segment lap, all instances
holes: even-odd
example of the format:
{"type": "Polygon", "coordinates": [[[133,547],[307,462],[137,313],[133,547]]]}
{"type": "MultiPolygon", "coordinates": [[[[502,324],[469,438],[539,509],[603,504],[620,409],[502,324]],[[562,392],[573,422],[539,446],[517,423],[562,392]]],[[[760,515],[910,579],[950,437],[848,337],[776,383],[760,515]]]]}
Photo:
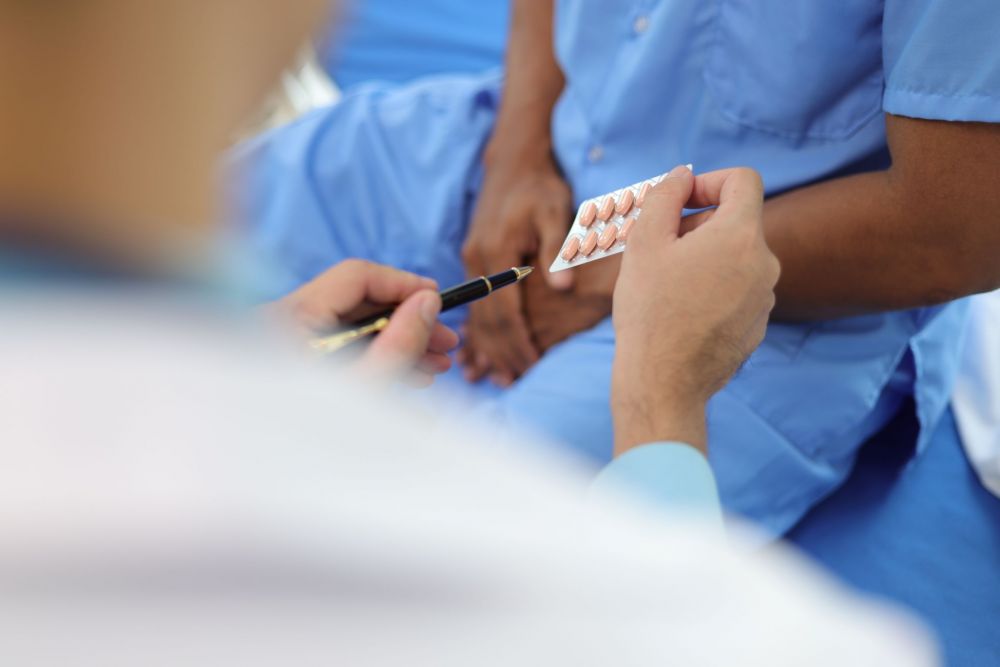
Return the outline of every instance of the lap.
{"type": "Polygon", "coordinates": [[[995,631],[1000,605],[1000,500],[986,491],[965,458],[950,410],[937,428],[926,451],[911,461],[908,457],[916,435],[911,413],[905,414],[867,445],[847,483],[805,517],[788,537],[853,587],[907,605],[926,619],[940,634],[950,665],[1000,664],[1000,635],[995,631]]]}

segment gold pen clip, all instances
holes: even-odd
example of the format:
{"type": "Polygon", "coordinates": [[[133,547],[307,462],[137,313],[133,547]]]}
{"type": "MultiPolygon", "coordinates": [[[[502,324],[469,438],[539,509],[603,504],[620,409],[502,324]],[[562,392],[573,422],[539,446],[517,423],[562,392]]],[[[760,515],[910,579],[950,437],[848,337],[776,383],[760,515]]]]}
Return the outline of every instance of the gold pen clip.
{"type": "Polygon", "coordinates": [[[311,340],[309,344],[312,349],[322,354],[328,354],[339,350],[355,341],[383,330],[389,323],[389,317],[382,317],[368,325],[324,337],[311,340]]]}

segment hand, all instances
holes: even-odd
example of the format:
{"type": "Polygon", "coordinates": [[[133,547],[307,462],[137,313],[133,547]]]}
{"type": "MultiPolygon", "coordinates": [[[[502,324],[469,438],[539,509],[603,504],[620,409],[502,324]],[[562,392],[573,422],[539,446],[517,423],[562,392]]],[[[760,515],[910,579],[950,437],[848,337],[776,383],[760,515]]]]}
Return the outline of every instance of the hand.
{"type": "MultiPolygon", "coordinates": [[[[488,159],[487,176],[463,251],[463,257],[469,276],[485,275],[522,264],[526,258],[538,256],[552,260],[559,251],[571,219],[571,194],[568,186],[559,172],[547,147],[526,155],[523,150],[515,157],[498,157],[495,153],[488,159]]],[[[524,314],[521,286],[511,286],[472,305],[466,331],[465,345],[459,357],[471,382],[488,374],[499,386],[509,385],[539,359],[539,351],[533,342],[524,314]]],[[[569,271],[551,275],[551,285],[562,289],[569,288],[572,278],[569,271]]]]}
{"type": "Polygon", "coordinates": [[[618,454],[642,443],[664,440],[680,440],[705,450],[705,404],[731,377],[763,339],[769,315],[775,301],[774,290],[781,269],[765,242],[762,224],[762,186],[759,175],[750,169],[730,169],[694,177],[686,167],[679,167],[653,189],[629,239],[615,293],[613,319],[616,332],[616,348],[612,385],[612,407],[615,424],[615,449],[618,454]],[[682,225],[681,213],[683,208],[718,207],[685,219],[682,225]]]}
{"type": "Polygon", "coordinates": [[[382,377],[390,377],[406,374],[411,382],[419,386],[430,385],[434,375],[447,371],[451,364],[448,353],[458,345],[458,334],[436,321],[442,305],[436,283],[432,280],[406,272],[360,260],[350,259],[339,264],[269,307],[290,318],[293,323],[312,334],[330,330],[398,304],[388,326],[369,345],[359,362],[362,371],[382,377]]]}
{"type": "MultiPolygon", "coordinates": [[[[621,263],[621,254],[584,265],[572,270],[577,274],[570,290],[558,290],[551,288],[545,280],[526,280],[523,285],[524,309],[531,336],[539,351],[543,354],[552,347],[576,333],[589,329],[607,317],[612,312],[612,298],[621,263]]],[[[546,265],[552,258],[538,258],[538,264],[546,265]]]]}

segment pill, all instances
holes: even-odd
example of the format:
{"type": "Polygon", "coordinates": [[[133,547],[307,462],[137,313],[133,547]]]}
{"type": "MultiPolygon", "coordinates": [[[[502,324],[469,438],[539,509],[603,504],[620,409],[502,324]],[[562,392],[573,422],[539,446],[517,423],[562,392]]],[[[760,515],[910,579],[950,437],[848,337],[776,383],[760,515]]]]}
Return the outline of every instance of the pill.
{"type": "Polygon", "coordinates": [[[616,213],[623,216],[627,214],[632,208],[634,200],[634,195],[631,189],[625,189],[619,198],[615,210],[616,213]]]}
{"type": "Polygon", "coordinates": [[[604,199],[598,212],[597,217],[602,221],[607,221],[611,216],[615,209],[615,201],[614,197],[610,195],[604,199]]]}
{"type": "Polygon", "coordinates": [[[586,228],[593,224],[597,216],[597,205],[593,202],[588,202],[582,209],[580,213],[579,220],[580,225],[586,228]]]}
{"type": "Polygon", "coordinates": [[[589,256],[596,248],[598,240],[598,233],[594,230],[590,230],[584,239],[581,246],[580,251],[583,256],[589,256]]]}
{"type": "Polygon", "coordinates": [[[580,250],[581,244],[581,238],[577,235],[573,235],[568,241],[561,254],[562,259],[568,262],[574,259],[580,250]]]}
{"type": "Polygon", "coordinates": [[[617,238],[618,230],[617,226],[614,224],[608,224],[599,236],[598,245],[602,250],[606,250],[614,244],[617,238]]]}
{"type": "Polygon", "coordinates": [[[652,187],[649,182],[644,182],[641,187],[635,201],[635,206],[642,207],[647,196],[652,187]]]}
{"type": "Polygon", "coordinates": [[[624,243],[627,239],[636,221],[636,217],[631,217],[626,219],[622,226],[618,235],[618,239],[624,243]]]}

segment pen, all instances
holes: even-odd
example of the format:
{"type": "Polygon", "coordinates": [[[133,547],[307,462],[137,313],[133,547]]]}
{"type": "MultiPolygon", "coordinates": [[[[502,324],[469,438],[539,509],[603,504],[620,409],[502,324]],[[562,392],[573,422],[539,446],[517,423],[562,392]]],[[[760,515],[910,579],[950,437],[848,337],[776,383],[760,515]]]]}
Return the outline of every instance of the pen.
{"type": "MultiPolygon", "coordinates": [[[[441,313],[485,297],[494,291],[518,282],[522,280],[532,273],[534,267],[515,267],[494,275],[478,277],[440,292],[442,303],[441,313]]],[[[352,324],[350,328],[325,337],[317,338],[310,341],[310,347],[320,353],[327,354],[338,350],[353,342],[378,333],[386,327],[395,308],[392,308],[352,324]]]]}

